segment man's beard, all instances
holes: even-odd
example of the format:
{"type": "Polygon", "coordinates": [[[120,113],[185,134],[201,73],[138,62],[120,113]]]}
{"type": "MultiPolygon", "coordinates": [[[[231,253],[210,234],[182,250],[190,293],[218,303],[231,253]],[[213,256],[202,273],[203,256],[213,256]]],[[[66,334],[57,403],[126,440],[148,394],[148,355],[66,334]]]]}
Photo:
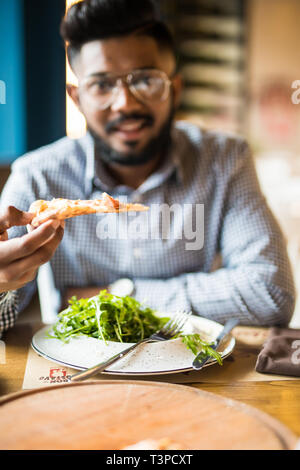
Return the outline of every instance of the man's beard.
{"type": "MultiPolygon", "coordinates": [[[[100,159],[107,164],[117,164],[125,166],[139,166],[147,163],[156,158],[159,154],[168,152],[171,142],[171,131],[175,112],[172,110],[167,120],[156,137],[152,138],[144,148],[138,153],[126,153],[118,152],[110,146],[93,131],[89,125],[88,130],[94,141],[95,147],[96,158],[100,159]]],[[[111,133],[114,126],[128,119],[138,119],[143,118],[145,121],[145,125],[149,126],[153,125],[154,120],[151,116],[131,114],[132,115],[124,115],[115,122],[108,125],[106,131],[111,133]]],[[[134,141],[132,142],[128,142],[128,146],[135,147],[138,142],[134,141]]]]}

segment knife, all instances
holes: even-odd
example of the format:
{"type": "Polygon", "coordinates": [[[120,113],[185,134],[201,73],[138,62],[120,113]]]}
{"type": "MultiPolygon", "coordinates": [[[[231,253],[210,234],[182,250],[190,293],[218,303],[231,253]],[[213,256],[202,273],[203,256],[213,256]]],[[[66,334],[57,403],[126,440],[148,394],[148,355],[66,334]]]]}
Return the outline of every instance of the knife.
{"type": "MultiPolygon", "coordinates": [[[[216,339],[213,345],[210,347],[216,350],[218,350],[217,349],[221,342],[231,331],[239,322],[239,320],[235,319],[231,319],[226,322],[224,327],[221,332],[216,339]]],[[[192,366],[193,364],[193,369],[198,370],[202,369],[202,368],[211,357],[212,356],[208,356],[204,358],[201,358],[202,353],[200,352],[194,360],[192,366]]]]}

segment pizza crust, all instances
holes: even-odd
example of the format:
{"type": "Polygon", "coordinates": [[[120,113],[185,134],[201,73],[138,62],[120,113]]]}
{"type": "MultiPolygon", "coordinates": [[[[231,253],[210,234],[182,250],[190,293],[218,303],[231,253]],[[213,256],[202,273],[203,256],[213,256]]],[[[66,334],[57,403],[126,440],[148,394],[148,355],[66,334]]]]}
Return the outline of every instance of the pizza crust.
{"type": "Polygon", "coordinates": [[[172,441],[168,438],[164,438],[159,440],[151,439],[146,439],[138,442],[132,445],[127,446],[121,449],[124,450],[184,450],[184,447],[180,444],[176,443],[172,441]]]}
{"type": "Polygon", "coordinates": [[[48,220],[52,219],[63,220],[77,216],[95,213],[117,213],[133,211],[137,212],[140,211],[146,211],[150,208],[141,204],[124,204],[105,193],[103,193],[102,198],[94,200],[73,200],[58,198],[50,201],[38,200],[32,203],[28,211],[35,216],[31,223],[32,227],[37,227],[48,220]]]}

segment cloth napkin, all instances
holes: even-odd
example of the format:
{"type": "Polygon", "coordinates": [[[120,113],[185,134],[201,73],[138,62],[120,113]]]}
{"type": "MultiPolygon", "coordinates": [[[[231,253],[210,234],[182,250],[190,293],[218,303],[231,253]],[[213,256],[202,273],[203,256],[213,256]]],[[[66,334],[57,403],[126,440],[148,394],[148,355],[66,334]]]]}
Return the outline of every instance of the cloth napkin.
{"type": "Polygon", "coordinates": [[[269,335],[262,348],[258,356],[255,368],[256,372],[300,377],[300,329],[280,328],[271,328],[269,335]]]}

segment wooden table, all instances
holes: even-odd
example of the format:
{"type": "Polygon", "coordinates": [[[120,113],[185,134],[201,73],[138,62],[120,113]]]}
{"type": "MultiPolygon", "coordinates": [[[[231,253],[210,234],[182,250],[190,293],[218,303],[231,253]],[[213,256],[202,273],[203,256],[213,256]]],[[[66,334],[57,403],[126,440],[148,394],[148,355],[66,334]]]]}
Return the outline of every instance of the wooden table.
{"type": "MultiPolygon", "coordinates": [[[[204,383],[190,384],[194,387],[221,395],[228,398],[241,401],[267,413],[280,421],[293,431],[296,435],[300,436],[300,380],[288,380],[283,377],[282,380],[272,380],[260,382],[209,383],[204,383]]],[[[37,301],[22,314],[14,328],[5,333],[3,339],[6,345],[6,364],[0,366],[0,396],[20,391],[21,392],[27,358],[28,349],[35,328],[40,319],[37,301]]]]}

